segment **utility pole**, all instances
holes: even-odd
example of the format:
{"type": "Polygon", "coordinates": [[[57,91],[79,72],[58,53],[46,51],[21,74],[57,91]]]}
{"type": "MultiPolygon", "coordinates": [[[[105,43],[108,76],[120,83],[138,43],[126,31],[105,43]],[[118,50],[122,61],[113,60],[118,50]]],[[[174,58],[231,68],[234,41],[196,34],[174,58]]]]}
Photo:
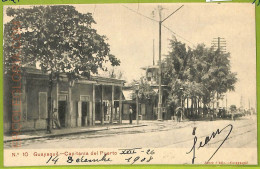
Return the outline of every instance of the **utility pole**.
{"type": "Polygon", "coordinates": [[[181,8],[185,5],[183,5],[177,9],[169,15],[164,19],[162,21],[162,16],[161,11],[162,13],[163,8],[162,6],[158,6],[157,11],[158,9],[159,17],[159,90],[158,107],[158,115],[157,120],[162,120],[162,94],[161,73],[162,73],[161,68],[162,67],[161,64],[161,31],[162,23],[166,20],[181,8]]]}
{"type": "Polygon", "coordinates": [[[250,99],[248,99],[248,107],[250,110],[251,105],[250,107],[250,99]]]}
{"type": "Polygon", "coordinates": [[[219,50],[221,52],[226,52],[226,42],[224,38],[218,37],[217,38],[213,38],[212,43],[211,44],[214,50],[219,50]]]}
{"type": "Polygon", "coordinates": [[[250,102],[250,99],[248,99],[248,109],[251,116],[252,114],[250,102]]]}
{"type": "Polygon", "coordinates": [[[137,93],[136,96],[137,94],[136,99],[136,123],[138,126],[139,122],[139,106],[138,95],[138,91],[135,93],[137,93]]]}
{"type": "Polygon", "coordinates": [[[228,111],[227,103],[228,105],[227,100],[227,92],[226,94],[226,114],[228,111]]]}
{"type": "Polygon", "coordinates": [[[243,95],[241,95],[240,102],[240,107],[243,108],[244,108],[244,99],[243,95]]]}
{"type": "Polygon", "coordinates": [[[159,18],[159,92],[158,107],[158,115],[157,120],[162,120],[162,112],[161,108],[162,104],[162,93],[161,89],[162,91],[161,86],[161,23],[162,25],[161,16],[161,11],[164,9],[160,6],[158,6],[159,18]]]}
{"type": "Polygon", "coordinates": [[[154,38],[153,40],[153,67],[155,64],[155,52],[154,49],[155,51],[154,46],[154,38]]]}
{"type": "MultiPolygon", "coordinates": [[[[226,52],[226,42],[224,38],[218,37],[217,38],[213,38],[213,40],[211,44],[212,44],[213,49],[219,52],[219,54],[222,53],[226,52]]],[[[219,94],[217,91],[217,103],[216,107],[217,106],[216,108],[218,112],[219,110],[219,94]]]]}

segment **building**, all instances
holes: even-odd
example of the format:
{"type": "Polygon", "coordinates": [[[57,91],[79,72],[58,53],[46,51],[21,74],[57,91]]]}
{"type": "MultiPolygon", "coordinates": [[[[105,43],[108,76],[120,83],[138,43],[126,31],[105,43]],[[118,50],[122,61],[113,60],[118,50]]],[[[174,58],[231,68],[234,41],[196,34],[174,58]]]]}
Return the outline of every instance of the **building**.
{"type": "MultiPolygon", "coordinates": [[[[148,100],[145,102],[138,102],[138,109],[139,119],[146,120],[157,120],[158,118],[158,98],[155,98],[155,100],[148,100]]],[[[149,85],[155,93],[158,93],[159,87],[158,82],[159,84],[159,79],[158,75],[159,71],[159,67],[154,65],[150,66],[140,68],[145,71],[145,74],[144,79],[149,85]]],[[[132,95],[136,95],[136,91],[130,86],[124,86],[123,89],[123,94],[125,98],[123,102],[123,112],[125,120],[129,118],[126,113],[124,113],[129,111],[129,107],[130,105],[133,109],[133,113],[134,119],[136,118],[136,106],[137,104],[135,100],[133,100],[132,95]]],[[[171,119],[171,114],[166,112],[167,111],[165,107],[165,101],[166,99],[163,95],[163,108],[162,106],[163,118],[164,120],[169,119],[171,119]]],[[[163,89],[167,86],[163,85],[162,85],[162,89],[163,89]]]]}
{"type": "MultiPolygon", "coordinates": [[[[157,93],[159,93],[159,66],[155,65],[150,65],[152,66],[149,66],[141,68],[142,69],[145,71],[145,77],[148,82],[153,90],[157,93]]],[[[162,84],[161,86],[162,88],[162,119],[164,120],[171,119],[172,114],[167,111],[166,106],[166,98],[164,94],[164,90],[167,86],[162,84]]],[[[158,104],[158,100],[156,100],[156,101],[147,105],[147,107],[152,106],[152,113],[150,114],[154,114],[149,116],[154,119],[155,118],[157,119],[158,104]]]]}
{"type": "MultiPolygon", "coordinates": [[[[129,110],[131,105],[133,111],[132,118],[134,120],[136,120],[136,112],[137,114],[136,107],[137,103],[136,100],[133,99],[133,96],[136,95],[136,91],[130,86],[124,86],[123,89],[123,97],[124,95],[123,105],[122,116],[124,120],[128,120],[129,118],[129,110]]],[[[152,120],[156,119],[156,112],[154,108],[153,110],[153,104],[149,103],[138,102],[138,110],[139,120],[152,120]]]]}
{"type": "Polygon", "coordinates": [[[14,131],[22,131],[46,129],[48,124],[47,120],[50,115],[48,110],[58,109],[59,119],[62,127],[75,127],[99,125],[103,125],[106,123],[121,123],[122,119],[122,102],[123,98],[122,91],[125,81],[121,80],[96,76],[92,76],[88,79],[81,77],[73,83],[70,83],[65,75],[60,75],[58,81],[54,80],[50,89],[49,74],[45,74],[41,71],[32,67],[28,67],[26,68],[22,68],[21,74],[15,79],[12,74],[4,75],[4,132],[6,133],[14,131]]]}

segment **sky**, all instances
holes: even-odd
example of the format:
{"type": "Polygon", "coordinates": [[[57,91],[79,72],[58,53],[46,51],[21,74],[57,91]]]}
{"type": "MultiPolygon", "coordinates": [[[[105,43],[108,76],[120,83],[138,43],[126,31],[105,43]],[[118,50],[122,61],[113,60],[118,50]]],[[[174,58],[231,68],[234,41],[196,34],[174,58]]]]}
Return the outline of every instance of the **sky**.
{"type": "MultiPolygon", "coordinates": [[[[172,37],[174,32],[177,39],[191,47],[203,43],[210,48],[213,38],[221,37],[225,38],[227,45],[226,50],[231,53],[231,71],[237,73],[238,81],[235,86],[235,92],[229,92],[227,95],[228,105],[234,104],[240,107],[241,96],[242,97],[244,107],[248,107],[249,101],[252,108],[256,106],[256,51],[255,28],[255,7],[250,3],[225,3],[221,4],[211,3],[175,3],[169,4],[165,3],[151,4],[147,4],[98,4],[74,5],[79,12],[85,13],[89,12],[93,14],[94,19],[97,24],[93,25],[99,34],[106,35],[111,49],[111,53],[121,60],[121,65],[115,70],[123,72],[123,76],[126,81],[130,82],[135,79],[139,79],[145,72],[139,68],[152,65],[153,59],[153,38],[154,40],[155,61],[158,62],[158,50],[159,24],[147,18],[152,16],[152,11],[155,11],[155,20],[159,20],[157,9],[158,4],[165,8],[162,12],[162,18],[166,17],[178,8],[183,5],[183,7],[162,23],[173,31],[162,28],[162,58],[169,52],[169,41],[172,37]]],[[[4,22],[9,20],[4,14],[4,22]]]]}

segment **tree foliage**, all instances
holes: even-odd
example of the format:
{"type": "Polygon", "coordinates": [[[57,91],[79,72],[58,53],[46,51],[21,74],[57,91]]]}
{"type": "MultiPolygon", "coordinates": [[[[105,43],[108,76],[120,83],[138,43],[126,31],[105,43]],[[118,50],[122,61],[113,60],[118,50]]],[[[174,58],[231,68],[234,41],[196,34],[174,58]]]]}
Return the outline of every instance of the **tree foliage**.
{"type": "Polygon", "coordinates": [[[237,109],[236,105],[230,105],[230,108],[229,108],[232,114],[233,113],[237,111],[237,109]]]}
{"type": "MultiPolygon", "coordinates": [[[[138,91],[138,96],[139,102],[143,103],[147,103],[149,104],[153,103],[157,100],[158,96],[158,93],[155,91],[154,91],[152,87],[144,77],[141,77],[139,81],[134,81],[130,84],[132,87],[133,91],[138,91]]],[[[135,100],[137,95],[135,94],[137,93],[133,93],[132,96],[133,100],[135,100]]]]}
{"type": "Polygon", "coordinates": [[[21,52],[22,62],[22,66],[38,62],[43,72],[65,73],[72,79],[78,76],[88,76],[92,73],[97,74],[99,69],[106,70],[103,63],[106,62],[110,62],[112,66],[116,66],[120,64],[120,62],[114,55],[110,54],[110,47],[105,36],[99,35],[96,30],[91,27],[95,22],[91,13],[82,14],[77,11],[74,6],[62,5],[56,6],[35,6],[31,8],[7,8],[7,16],[13,17],[11,21],[5,24],[4,32],[5,38],[4,49],[5,62],[7,66],[11,58],[15,53],[15,49],[12,48],[12,26],[13,22],[18,21],[21,23],[21,40],[22,48],[21,52]]]}
{"type": "Polygon", "coordinates": [[[123,77],[123,72],[119,70],[115,70],[115,69],[113,66],[111,70],[108,70],[108,77],[111,78],[118,79],[122,79],[123,77]]]}
{"type": "MultiPolygon", "coordinates": [[[[57,83],[60,74],[66,74],[69,81],[69,100],[68,108],[69,112],[72,112],[71,89],[76,79],[83,76],[84,77],[89,78],[91,73],[96,74],[98,73],[99,69],[106,70],[105,63],[110,62],[112,66],[117,66],[121,63],[115,56],[110,53],[110,47],[105,36],[98,34],[96,30],[91,27],[95,22],[91,13],[79,13],[73,6],[65,5],[57,5],[55,6],[36,6],[29,8],[7,8],[6,15],[12,18],[10,22],[6,23],[4,29],[4,54],[5,72],[10,71],[10,65],[14,59],[11,57],[17,55],[17,51],[12,45],[13,27],[13,23],[18,21],[21,26],[19,30],[20,42],[22,46],[19,51],[20,59],[19,66],[24,67],[38,63],[42,71],[49,74],[49,93],[52,93],[53,79],[57,77],[57,83]]],[[[51,99],[48,99],[48,123],[47,130],[50,131],[51,124],[50,120],[52,108],[51,107],[51,99]]]]}
{"type": "Polygon", "coordinates": [[[219,50],[215,51],[211,48],[207,48],[202,44],[198,45],[195,49],[191,49],[184,44],[180,42],[175,39],[170,40],[170,51],[162,63],[163,67],[163,71],[162,76],[163,84],[169,86],[169,92],[168,101],[169,105],[180,105],[181,101],[180,99],[190,98],[194,98],[203,102],[205,106],[215,99],[217,100],[220,99],[221,94],[234,90],[234,86],[237,80],[236,73],[231,72],[230,67],[230,53],[224,53],[219,50]]]}

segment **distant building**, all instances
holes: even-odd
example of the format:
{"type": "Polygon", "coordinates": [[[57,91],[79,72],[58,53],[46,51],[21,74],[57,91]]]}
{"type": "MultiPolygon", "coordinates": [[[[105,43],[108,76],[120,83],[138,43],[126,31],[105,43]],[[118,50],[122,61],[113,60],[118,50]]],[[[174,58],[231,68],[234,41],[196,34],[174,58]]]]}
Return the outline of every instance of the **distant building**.
{"type": "Polygon", "coordinates": [[[159,80],[159,76],[158,78],[159,72],[159,66],[154,66],[155,65],[151,66],[143,67],[140,69],[145,70],[145,77],[147,81],[148,81],[150,85],[158,88],[159,80]]]}
{"type": "MultiPolygon", "coordinates": [[[[137,101],[133,100],[133,96],[136,95],[135,90],[130,86],[124,86],[123,89],[124,100],[123,101],[123,114],[122,116],[124,120],[128,120],[129,118],[129,109],[131,105],[133,112],[132,119],[135,120],[136,120],[136,102],[137,101]]],[[[139,102],[138,111],[140,121],[141,120],[155,120],[156,118],[156,111],[157,110],[153,109],[154,104],[150,104],[139,102]]]]}
{"type": "MultiPolygon", "coordinates": [[[[139,103],[139,114],[141,119],[146,120],[157,120],[158,110],[158,99],[154,100],[156,101],[149,101],[145,103],[139,103]]],[[[152,89],[153,89],[157,94],[159,90],[159,67],[154,65],[150,66],[140,68],[145,71],[145,79],[149,84],[152,89]]],[[[132,107],[134,111],[134,119],[136,116],[135,117],[136,109],[136,102],[129,96],[135,95],[135,93],[134,89],[131,88],[131,86],[124,86],[123,90],[124,96],[128,96],[129,99],[128,100],[124,100],[124,105],[123,103],[124,109],[123,109],[126,113],[126,111],[130,111],[128,109],[129,106],[133,106],[132,107]]],[[[166,109],[165,106],[165,97],[163,97],[163,108],[162,106],[163,118],[164,120],[169,119],[171,118],[171,114],[168,114],[166,109]]],[[[162,85],[162,89],[164,89],[165,85],[162,85]]],[[[124,117],[127,118],[127,116],[124,117]]]]}
{"type": "MultiPolygon", "coordinates": [[[[150,65],[152,66],[149,66],[141,68],[141,69],[145,70],[146,79],[150,85],[153,90],[157,93],[159,93],[159,66],[155,65],[150,65]]],[[[162,115],[163,120],[171,119],[171,117],[172,115],[167,111],[166,106],[166,98],[163,94],[162,99],[162,111],[163,115],[162,115]]],[[[158,103],[158,99],[155,103],[151,103],[151,105],[148,105],[153,107],[152,110],[152,114],[156,114],[156,118],[157,120],[158,103]]],[[[162,84],[162,94],[164,93],[163,91],[165,88],[167,86],[162,84]]]]}

